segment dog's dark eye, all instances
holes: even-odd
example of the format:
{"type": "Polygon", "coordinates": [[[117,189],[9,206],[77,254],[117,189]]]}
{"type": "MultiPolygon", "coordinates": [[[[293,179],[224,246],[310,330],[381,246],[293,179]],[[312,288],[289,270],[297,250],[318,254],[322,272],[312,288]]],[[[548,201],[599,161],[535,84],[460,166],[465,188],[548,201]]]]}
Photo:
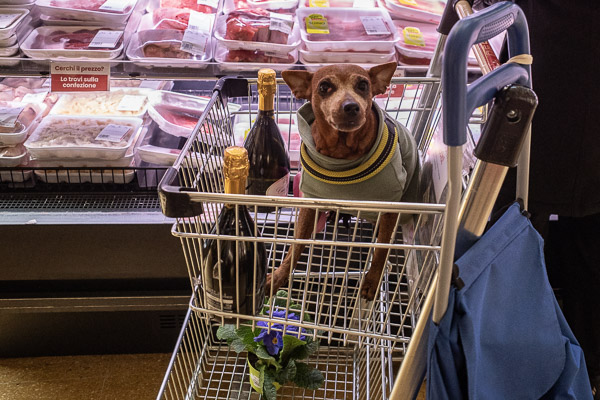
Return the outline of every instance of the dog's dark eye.
{"type": "Polygon", "coordinates": [[[369,83],[365,80],[360,80],[357,84],[356,86],[359,91],[367,91],[369,87],[369,83]]]}
{"type": "Polygon", "coordinates": [[[325,95],[329,93],[333,90],[333,86],[329,82],[325,81],[326,82],[321,82],[318,87],[318,90],[321,95],[325,95]]]}

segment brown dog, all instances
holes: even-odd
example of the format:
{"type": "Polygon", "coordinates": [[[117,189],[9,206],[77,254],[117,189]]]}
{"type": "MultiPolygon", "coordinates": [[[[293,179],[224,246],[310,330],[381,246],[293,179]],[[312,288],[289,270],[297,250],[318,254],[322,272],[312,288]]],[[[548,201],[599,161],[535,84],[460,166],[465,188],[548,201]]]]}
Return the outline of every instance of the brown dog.
{"type": "MultiPolygon", "coordinates": [[[[313,73],[305,71],[285,71],[281,74],[296,98],[310,100],[307,106],[310,111],[309,126],[312,142],[313,155],[331,160],[361,160],[371,153],[382,131],[379,127],[385,114],[373,104],[372,97],[385,92],[397,67],[395,62],[375,66],[368,71],[356,65],[336,65],[324,67],[313,73]]],[[[399,186],[394,201],[399,201],[410,181],[418,163],[414,141],[402,128],[404,133],[398,142],[399,149],[403,146],[409,148],[397,152],[395,171],[404,178],[406,182],[384,182],[391,187],[399,186]]],[[[376,293],[388,250],[377,248],[374,253],[370,268],[362,284],[361,296],[369,300],[373,299],[376,293]]],[[[286,283],[290,272],[290,268],[294,268],[305,246],[300,244],[294,244],[277,270],[267,277],[267,291],[271,285],[274,291],[286,283]]],[[[308,239],[312,234],[316,210],[301,208],[299,214],[295,234],[295,238],[308,239]]],[[[398,214],[382,214],[377,235],[377,243],[389,243],[392,234],[398,223],[398,214]]],[[[355,200],[389,200],[389,198],[364,198],[362,193],[353,193],[355,200]]],[[[345,198],[334,193],[329,193],[330,198],[345,198]]],[[[317,190],[312,197],[326,197],[317,190]]],[[[380,187],[380,191],[389,192],[388,188],[380,187]]],[[[337,190],[335,185],[330,185],[331,190],[337,190]]],[[[306,170],[301,178],[304,182],[306,170]]],[[[301,109],[298,113],[300,119],[301,109]]],[[[394,135],[391,140],[396,140],[394,135]]]]}

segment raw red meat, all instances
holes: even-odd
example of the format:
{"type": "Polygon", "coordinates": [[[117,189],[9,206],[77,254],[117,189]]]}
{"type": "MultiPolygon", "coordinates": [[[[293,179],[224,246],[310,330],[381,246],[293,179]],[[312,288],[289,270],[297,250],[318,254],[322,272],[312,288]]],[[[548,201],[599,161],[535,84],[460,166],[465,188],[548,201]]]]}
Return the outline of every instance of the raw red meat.
{"type": "MultiPolygon", "coordinates": [[[[84,29],[72,32],[67,32],[59,30],[53,32],[47,36],[37,36],[35,41],[32,46],[33,48],[48,49],[59,49],[82,50],[87,49],[89,45],[100,29],[101,30],[107,30],[103,28],[99,28],[90,30],[84,29]]],[[[94,47],[93,50],[106,50],[115,48],[120,46],[123,40],[121,36],[115,47],[109,48],[94,47]]]]}
{"type": "Polygon", "coordinates": [[[327,19],[329,30],[329,34],[323,34],[319,33],[315,34],[308,34],[308,40],[313,41],[378,41],[390,39],[392,38],[393,34],[388,25],[386,24],[389,34],[373,35],[367,34],[364,26],[360,19],[352,19],[348,20],[332,17],[328,17],[327,19]]]}
{"type": "Polygon", "coordinates": [[[207,5],[197,3],[197,0],[160,0],[160,8],[171,8],[188,9],[197,11],[205,13],[215,13],[216,11],[215,9],[207,5]]]}
{"type": "Polygon", "coordinates": [[[293,63],[293,57],[290,55],[286,58],[277,57],[265,55],[265,53],[261,51],[241,50],[229,50],[225,58],[225,62],[241,62],[264,63],[293,63]]]}
{"type": "Polygon", "coordinates": [[[287,44],[288,40],[288,34],[275,30],[270,30],[270,12],[260,9],[241,9],[229,13],[226,20],[226,31],[225,38],[232,40],[262,42],[278,44],[287,44]]]}
{"type": "Polygon", "coordinates": [[[125,10],[121,12],[112,10],[105,10],[100,8],[107,0],[51,0],[50,5],[54,7],[73,9],[79,10],[98,11],[112,13],[124,13],[129,11],[132,6],[128,6],[125,10]]]}
{"type": "Polygon", "coordinates": [[[188,10],[172,8],[160,8],[155,10],[154,9],[152,17],[154,25],[154,29],[170,29],[183,30],[187,29],[189,21],[190,15],[190,11],[188,10]]]}

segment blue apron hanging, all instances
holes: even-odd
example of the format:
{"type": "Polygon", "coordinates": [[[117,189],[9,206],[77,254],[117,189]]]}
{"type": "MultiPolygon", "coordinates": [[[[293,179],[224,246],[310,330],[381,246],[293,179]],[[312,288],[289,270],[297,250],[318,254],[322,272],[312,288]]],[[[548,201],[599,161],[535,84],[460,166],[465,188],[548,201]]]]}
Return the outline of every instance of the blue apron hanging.
{"type": "Polygon", "coordinates": [[[592,399],[591,389],[586,369],[583,352],[567,324],[557,303],[547,278],[543,254],[543,242],[516,202],[456,263],[458,275],[450,292],[448,310],[438,325],[430,321],[427,376],[427,400],[450,399],[592,399]]]}

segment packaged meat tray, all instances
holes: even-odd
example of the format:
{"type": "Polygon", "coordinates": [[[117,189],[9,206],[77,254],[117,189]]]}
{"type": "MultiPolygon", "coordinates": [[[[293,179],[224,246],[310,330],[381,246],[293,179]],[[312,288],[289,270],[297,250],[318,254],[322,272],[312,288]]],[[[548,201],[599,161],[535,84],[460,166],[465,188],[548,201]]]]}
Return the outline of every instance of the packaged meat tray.
{"type": "Polygon", "coordinates": [[[292,11],[296,9],[298,5],[298,0],[247,0],[248,6],[252,8],[259,8],[265,10],[281,10],[292,11]]]}
{"type": "Polygon", "coordinates": [[[0,8],[0,40],[5,40],[14,35],[21,24],[28,15],[30,11],[26,9],[14,8],[0,8]]]}
{"type": "Polygon", "coordinates": [[[270,68],[276,71],[281,71],[292,67],[298,60],[298,53],[297,49],[283,57],[277,54],[273,55],[261,51],[241,50],[230,50],[219,45],[215,51],[215,60],[219,65],[221,72],[233,72],[256,71],[262,68],[270,68]]]}
{"type": "Polygon", "coordinates": [[[74,158],[116,160],[124,157],[128,149],[132,144],[143,121],[138,118],[104,118],[82,117],[47,116],[40,124],[31,135],[25,144],[32,158],[41,159],[55,158],[66,159],[74,158]]]}
{"type": "Polygon", "coordinates": [[[376,9],[371,10],[363,9],[333,8],[300,8],[296,11],[301,30],[301,36],[307,50],[316,52],[335,51],[347,52],[351,51],[360,52],[369,52],[390,53],[399,39],[396,28],[386,10],[376,9]]]}
{"type": "MultiPolygon", "coordinates": [[[[149,104],[148,109],[148,113],[162,131],[174,136],[185,137],[189,136],[193,131],[204,109],[208,103],[208,98],[187,95],[178,93],[162,91],[156,91],[148,95],[149,104]]],[[[230,112],[235,112],[239,110],[241,106],[233,103],[229,103],[228,108],[230,112]]]]}
{"type": "Polygon", "coordinates": [[[171,29],[162,29],[160,30],[146,30],[135,33],[132,37],[126,52],[128,58],[133,61],[141,61],[137,65],[143,66],[149,68],[155,67],[170,68],[206,68],[212,57],[213,49],[212,41],[209,37],[205,54],[195,54],[182,50],[182,40],[184,36],[184,31],[171,29]]]}
{"type": "Polygon", "coordinates": [[[45,170],[35,170],[36,178],[45,183],[55,184],[56,183],[66,183],[77,184],[82,183],[105,184],[126,184],[132,182],[135,176],[135,171],[131,169],[71,169],[45,170]]]}
{"type": "MultiPolygon", "coordinates": [[[[99,26],[106,25],[106,23],[99,21],[83,21],[58,17],[54,16],[50,16],[42,14],[39,19],[43,25],[50,26],[99,26]]],[[[127,25],[127,20],[122,23],[109,24],[114,29],[121,30],[125,29],[127,25]]]]}
{"type": "Polygon", "coordinates": [[[23,143],[26,139],[30,132],[34,129],[37,124],[41,109],[38,105],[15,102],[0,101],[0,146],[14,146],[23,143]]]}
{"type": "Polygon", "coordinates": [[[161,8],[171,8],[193,10],[203,13],[216,14],[219,10],[221,0],[149,0],[146,8],[149,13],[161,8]]]}
{"type": "Polygon", "coordinates": [[[300,0],[300,7],[311,8],[366,8],[371,9],[377,7],[376,0],[300,0]]]}
{"type": "Polygon", "coordinates": [[[429,24],[406,20],[394,20],[394,23],[397,28],[400,38],[396,45],[399,61],[405,65],[428,65],[434,53],[439,35],[436,29],[436,25],[429,24]]]}
{"type": "Polygon", "coordinates": [[[103,24],[109,26],[113,26],[117,24],[125,24],[132,12],[136,4],[137,0],[37,0],[36,4],[42,14],[51,17],[81,21],[86,21],[103,24]]]}
{"type": "Polygon", "coordinates": [[[221,45],[231,50],[243,50],[260,51],[282,55],[288,54],[298,47],[300,43],[300,34],[298,25],[292,15],[286,14],[273,13],[260,9],[248,9],[234,11],[218,18],[215,31],[215,37],[221,45]]]}
{"type": "Polygon", "coordinates": [[[14,167],[18,166],[26,161],[28,155],[26,149],[22,145],[18,145],[13,147],[0,147],[0,167],[14,167]]]}
{"type": "Polygon", "coordinates": [[[418,21],[436,24],[440,22],[441,18],[446,2],[445,0],[378,0],[380,7],[385,7],[393,16],[398,18],[418,21]]]}
{"type": "Polygon", "coordinates": [[[107,92],[98,92],[67,94],[62,94],[51,111],[51,115],[78,115],[112,117],[143,117],[146,112],[148,103],[147,96],[151,90],[122,88],[114,88],[107,92]]]}
{"type": "Polygon", "coordinates": [[[158,8],[149,13],[145,14],[142,19],[138,28],[138,31],[157,29],[162,29],[187,30],[190,16],[190,10],[174,8],[158,8]]]}
{"type": "Polygon", "coordinates": [[[112,48],[104,47],[89,47],[92,41],[100,31],[114,31],[110,28],[78,26],[68,26],[60,27],[42,26],[32,31],[20,48],[28,57],[35,58],[68,58],[113,59],[119,56],[123,49],[123,34],[120,37],[112,48]]]}
{"type": "Polygon", "coordinates": [[[395,51],[388,53],[372,53],[350,52],[311,52],[303,48],[299,48],[299,54],[300,62],[304,63],[315,64],[340,63],[367,64],[379,64],[397,60],[395,51]]]}

